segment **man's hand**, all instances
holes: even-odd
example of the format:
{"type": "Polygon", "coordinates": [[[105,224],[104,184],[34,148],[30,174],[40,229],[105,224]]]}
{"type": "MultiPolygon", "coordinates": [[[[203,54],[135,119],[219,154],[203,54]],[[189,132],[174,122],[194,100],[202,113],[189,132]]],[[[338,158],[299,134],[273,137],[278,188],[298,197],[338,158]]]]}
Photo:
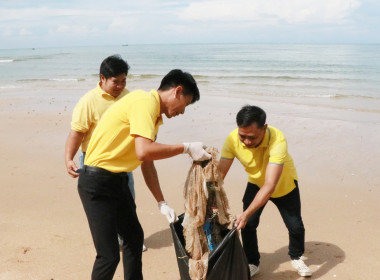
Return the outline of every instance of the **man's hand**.
{"type": "Polygon", "coordinates": [[[163,215],[165,215],[169,222],[169,223],[173,223],[179,219],[177,217],[174,210],[164,201],[160,201],[158,204],[160,211],[163,215]]]}
{"type": "Polygon", "coordinates": [[[65,148],[65,152],[64,156],[65,160],[65,164],[67,169],[68,174],[74,178],[76,178],[80,175],[75,171],[79,170],[73,160],[75,155],[77,152],[83,140],[85,133],[78,132],[73,130],[70,130],[70,132],[66,141],[65,148]]]}
{"type": "Polygon", "coordinates": [[[201,142],[193,142],[191,143],[184,143],[184,152],[182,153],[188,153],[193,160],[196,161],[202,161],[207,160],[211,158],[211,155],[205,151],[205,147],[207,147],[201,142]]]}
{"type": "Polygon", "coordinates": [[[245,212],[242,213],[237,215],[236,218],[235,225],[237,228],[237,230],[239,230],[245,227],[247,223],[248,219],[249,218],[245,212]]]}
{"type": "Polygon", "coordinates": [[[72,176],[74,178],[78,177],[79,175],[79,173],[77,173],[78,168],[77,167],[73,160],[70,160],[66,162],[66,166],[68,174],[72,176]]]}

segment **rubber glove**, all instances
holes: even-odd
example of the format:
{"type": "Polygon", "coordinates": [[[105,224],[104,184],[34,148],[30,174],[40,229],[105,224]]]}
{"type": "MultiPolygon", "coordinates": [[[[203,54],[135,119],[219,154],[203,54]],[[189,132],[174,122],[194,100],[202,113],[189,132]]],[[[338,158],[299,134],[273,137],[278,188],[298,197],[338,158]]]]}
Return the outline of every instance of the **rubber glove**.
{"type": "Polygon", "coordinates": [[[188,153],[193,160],[196,161],[202,161],[207,160],[211,158],[211,155],[205,151],[206,146],[201,142],[192,142],[190,143],[183,143],[184,145],[184,152],[182,153],[188,153]]]}
{"type": "Polygon", "coordinates": [[[162,214],[166,216],[166,217],[169,222],[169,223],[173,223],[179,219],[177,217],[174,210],[164,201],[160,201],[158,204],[159,209],[162,214]]]}

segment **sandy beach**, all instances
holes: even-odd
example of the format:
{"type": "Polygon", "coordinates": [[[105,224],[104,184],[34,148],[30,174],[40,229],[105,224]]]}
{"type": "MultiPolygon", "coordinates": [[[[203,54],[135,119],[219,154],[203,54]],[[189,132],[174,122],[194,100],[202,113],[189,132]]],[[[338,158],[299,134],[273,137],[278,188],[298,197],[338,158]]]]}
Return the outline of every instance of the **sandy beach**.
{"type": "MultiPolygon", "coordinates": [[[[302,203],[302,210],[306,233],[306,262],[313,271],[312,279],[380,279],[380,202],[380,174],[378,166],[380,135],[380,113],[343,109],[332,106],[317,106],[310,102],[295,102],[285,99],[280,102],[273,100],[223,97],[204,94],[199,102],[187,108],[185,115],[165,121],[159,132],[158,141],[165,143],[178,143],[193,141],[201,141],[220,150],[226,136],[235,126],[235,116],[240,107],[248,103],[257,105],[266,110],[269,124],[281,129],[287,137],[289,150],[297,166],[302,203]]],[[[77,191],[77,180],[67,176],[63,160],[64,144],[70,128],[71,111],[82,93],[67,92],[59,93],[8,94],[0,97],[1,194],[0,199],[0,280],[51,279],[57,280],[74,279],[89,279],[95,253],[86,218],[77,191]]],[[[145,280],[180,279],[172,238],[167,221],[159,212],[155,201],[144,183],[140,169],[134,171],[137,211],[145,233],[145,243],[148,249],[143,255],[143,271],[145,280]]],[[[287,253],[288,238],[286,229],[275,206],[270,202],[264,211],[259,229],[259,244],[262,257],[259,274],[253,279],[301,279],[291,266],[287,253]]],[[[191,163],[188,155],[181,155],[174,158],[155,162],[165,198],[179,215],[183,212],[183,186],[191,163]]],[[[236,159],[225,181],[225,186],[233,214],[240,213],[242,206],[241,200],[247,180],[245,172],[236,159]]],[[[122,279],[122,267],[120,263],[114,279],[122,279]]]]}

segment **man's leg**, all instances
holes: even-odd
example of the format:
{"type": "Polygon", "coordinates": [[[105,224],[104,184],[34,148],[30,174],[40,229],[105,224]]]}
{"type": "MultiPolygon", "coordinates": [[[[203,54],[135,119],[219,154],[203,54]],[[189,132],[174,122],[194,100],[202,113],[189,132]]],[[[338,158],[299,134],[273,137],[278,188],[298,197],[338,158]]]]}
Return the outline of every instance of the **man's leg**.
{"type": "Polygon", "coordinates": [[[301,206],[300,195],[298,187],[296,182],[296,188],[288,194],[282,197],[278,198],[271,198],[272,202],[276,205],[280,212],[284,222],[288,230],[289,234],[289,250],[288,255],[293,259],[297,259],[303,255],[304,251],[305,234],[305,230],[301,215],[301,206]]]}
{"type": "MultiPolygon", "coordinates": [[[[135,196],[134,183],[133,173],[131,172],[129,172],[127,173],[128,177],[128,186],[123,186],[127,188],[128,188],[132,196],[133,200],[135,200],[135,196]]],[[[119,246],[122,247],[123,245],[123,240],[121,236],[119,235],[118,234],[118,238],[119,246]]]]}
{"type": "MultiPolygon", "coordinates": [[[[259,266],[260,260],[260,256],[258,248],[257,232],[257,228],[259,224],[261,214],[265,206],[265,205],[257,211],[249,218],[245,228],[241,230],[242,235],[243,247],[249,264],[254,264],[255,266],[259,266]]],[[[250,183],[248,183],[243,199],[243,210],[245,211],[249,206],[253,200],[259,190],[260,190],[258,186],[250,183]]]]}
{"type": "Polygon", "coordinates": [[[79,176],[78,186],[78,190],[84,209],[86,213],[90,228],[97,254],[92,273],[92,280],[111,280],[113,277],[120,258],[119,248],[117,238],[116,218],[117,218],[116,209],[116,200],[112,194],[111,184],[113,186],[113,179],[105,180],[105,178],[93,173],[84,172],[79,176]]]}
{"type": "Polygon", "coordinates": [[[122,249],[123,256],[124,276],[124,280],[138,280],[143,279],[142,272],[142,250],[144,235],[143,230],[136,214],[136,206],[131,193],[128,187],[128,178],[127,176],[123,178],[123,191],[118,208],[118,216],[117,223],[118,233],[123,240],[122,249]]]}
{"type": "Polygon", "coordinates": [[[134,183],[133,173],[131,172],[126,173],[128,174],[128,187],[130,191],[133,198],[133,200],[135,200],[135,196],[134,183]]]}
{"type": "MultiPolygon", "coordinates": [[[[130,190],[133,200],[135,200],[135,196],[134,183],[133,173],[131,172],[129,172],[127,173],[128,177],[128,189],[130,190]]],[[[123,239],[119,234],[118,236],[119,246],[122,247],[123,245],[123,239]]],[[[147,250],[147,248],[144,243],[142,246],[142,250],[143,252],[147,250]]]]}
{"type": "Polygon", "coordinates": [[[288,229],[289,235],[289,255],[292,259],[291,264],[297,271],[300,276],[311,276],[312,272],[304,262],[302,258],[301,258],[304,252],[305,230],[302,219],[301,214],[301,207],[300,196],[297,182],[295,180],[296,188],[291,192],[282,198],[271,199],[275,204],[278,208],[285,223],[288,229]]]}

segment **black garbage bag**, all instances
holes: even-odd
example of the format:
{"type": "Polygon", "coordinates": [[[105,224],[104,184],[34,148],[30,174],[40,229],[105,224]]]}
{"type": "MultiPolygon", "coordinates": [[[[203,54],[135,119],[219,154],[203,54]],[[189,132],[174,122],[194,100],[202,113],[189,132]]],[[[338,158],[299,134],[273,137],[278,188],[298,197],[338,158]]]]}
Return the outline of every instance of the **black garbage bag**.
{"type": "MultiPolygon", "coordinates": [[[[210,253],[208,261],[208,268],[206,280],[250,280],[250,275],[247,260],[239,238],[238,233],[235,228],[233,229],[222,232],[223,239],[215,249],[210,253]]],[[[185,249],[185,242],[183,234],[183,229],[182,225],[184,214],[181,214],[177,222],[170,224],[172,234],[176,253],[181,280],[191,280],[189,273],[189,257],[185,249]]]]}

